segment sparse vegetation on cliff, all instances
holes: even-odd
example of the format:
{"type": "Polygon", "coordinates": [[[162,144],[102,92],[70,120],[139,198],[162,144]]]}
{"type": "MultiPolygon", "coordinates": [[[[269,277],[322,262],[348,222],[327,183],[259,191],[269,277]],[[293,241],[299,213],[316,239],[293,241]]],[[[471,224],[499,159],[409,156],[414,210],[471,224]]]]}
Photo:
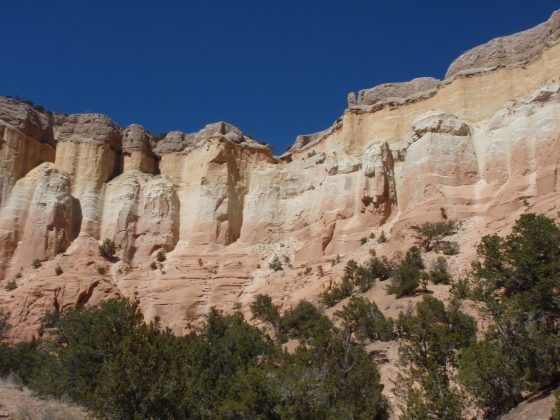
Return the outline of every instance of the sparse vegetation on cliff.
{"type": "Polygon", "coordinates": [[[282,262],[278,256],[279,255],[275,255],[272,260],[269,264],[269,268],[273,270],[274,271],[281,271],[283,270],[283,266],[282,262]]]}
{"type": "Polygon", "coordinates": [[[418,288],[421,275],[421,271],[424,267],[424,263],[417,247],[411,247],[404,258],[400,261],[393,264],[393,269],[390,274],[391,278],[391,282],[387,288],[389,293],[397,295],[397,297],[409,296],[414,294],[418,288]]]}
{"type": "Polygon", "coordinates": [[[376,241],[380,244],[386,243],[387,242],[387,238],[384,231],[381,231],[381,233],[376,241]]]}
{"type": "Polygon", "coordinates": [[[360,340],[368,339],[373,341],[378,340],[386,341],[394,338],[394,327],[392,319],[387,319],[379,309],[376,304],[362,297],[352,296],[343,309],[335,312],[334,316],[340,320],[343,330],[360,340]]]}
{"type": "Polygon", "coordinates": [[[114,241],[108,238],[106,238],[98,247],[99,254],[106,259],[110,260],[115,257],[114,256],[116,251],[116,246],[114,241]]]}
{"type": "Polygon", "coordinates": [[[447,220],[440,222],[427,222],[420,225],[413,226],[417,243],[420,246],[427,252],[432,251],[433,248],[440,246],[441,241],[446,237],[455,234],[461,225],[455,221],[447,220]]]}
{"type": "Polygon", "coordinates": [[[5,290],[9,291],[13,291],[14,290],[18,287],[16,279],[11,279],[7,281],[6,281],[4,286],[5,290]]]}

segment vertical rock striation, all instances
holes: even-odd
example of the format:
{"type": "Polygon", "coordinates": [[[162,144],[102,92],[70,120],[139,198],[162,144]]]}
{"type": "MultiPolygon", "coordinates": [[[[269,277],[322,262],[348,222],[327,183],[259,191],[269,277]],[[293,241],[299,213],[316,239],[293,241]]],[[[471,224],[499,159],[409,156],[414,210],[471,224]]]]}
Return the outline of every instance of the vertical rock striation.
{"type": "Polygon", "coordinates": [[[211,123],[195,133],[170,132],[156,138],[137,124],[122,129],[102,114],[82,114],[59,118],[12,99],[0,98],[0,278],[7,279],[22,271],[21,287],[11,292],[0,289],[0,303],[12,308],[15,331],[35,332],[40,313],[53,305],[63,308],[122,294],[137,299],[147,317],[158,315],[178,332],[185,332],[213,306],[228,310],[240,302],[245,310],[255,293],[269,293],[285,308],[299,298],[313,299],[336,278],[337,267],[329,265],[334,258],[369,258],[368,247],[387,253],[403,251],[411,224],[441,218],[441,207],[452,218],[465,221],[469,227],[457,239],[471,247],[473,239],[494,228],[507,229],[516,216],[529,209],[554,216],[560,207],[558,184],[560,159],[560,15],[554,13],[548,22],[522,33],[493,40],[462,55],[450,67],[445,81],[425,77],[402,83],[389,83],[348,95],[349,109],[326,130],[298,137],[287,153],[276,158],[268,147],[243,134],[241,130],[225,122],[211,123]],[[117,244],[117,261],[109,262],[98,257],[97,242],[108,237],[117,244]],[[394,239],[384,248],[376,243],[361,244],[382,231],[394,239]],[[276,273],[267,268],[274,255],[282,259],[285,270],[276,273]],[[330,274],[298,277],[297,273],[314,266],[330,274]],[[30,265],[34,258],[44,261],[42,271],[32,271],[30,265]],[[54,263],[65,267],[60,278],[52,275],[54,263]],[[167,253],[165,262],[156,260],[158,250],[167,253]]]}

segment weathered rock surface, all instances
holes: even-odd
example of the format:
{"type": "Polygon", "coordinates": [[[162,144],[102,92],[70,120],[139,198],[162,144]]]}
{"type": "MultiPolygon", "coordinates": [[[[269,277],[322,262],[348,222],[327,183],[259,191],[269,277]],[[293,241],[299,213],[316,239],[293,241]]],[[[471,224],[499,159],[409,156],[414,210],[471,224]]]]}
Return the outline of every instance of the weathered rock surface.
{"type": "Polygon", "coordinates": [[[360,90],[358,95],[357,104],[360,105],[401,105],[407,102],[411,102],[427,98],[434,95],[438,88],[441,82],[437,79],[429,77],[420,77],[407,82],[397,83],[390,83],[382,84],[373,88],[369,89],[360,90]]]}
{"type": "Polygon", "coordinates": [[[172,183],[164,177],[157,177],[136,171],[128,171],[106,184],[101,231],[100,238],[112,238],[121,250],[121,258],[127,262],[139,261],[144,262],[155,250],[169,251],[173,249],[178,240],[179,214],[179,203],[176,192],[172,183]]]}
{"type": "Polygon", "coordinates": [[[47,143],[54,146],[53,131],[51,117],[47,114],[38,111],[31,106],[18,100],[6,97],[0,97],[0,118],[2,124],[19,131],[25,135],[33,138],[40,142],[47,143]]]}
{"type": "Polygon", "coordinates": [[[152,146],[153,140],[152,136],[139,125],[133,124],[126,128],[123,132],[122,142],[123,158],[123,172],[127,172],[133,170],[137,170],[146,173],[155,174],[157,169],[156,157],[152,151],[152,146]]]}
{"type": "MultiPolygon", "coordinates": [[[[180,333],[190,330],[213,306],[229,311],[238,303],[245,312],[256,293],[268,293],[280,308],[286,309],[302,298],[313,300],[339,278],[346,259],[365,260],[371,247],[380,255],[394,255],[412,244],[411,224],[440,218],[442,206],[450,217],[464,221],[465,229],[455,237],[463,252],[449,261],[456,273],[468,265],[481,234],[507,231],[518,215],[528,210],[556,216],[560,204],[558,177],[560,130],[560,47],[556,42],[557,14],[547,24],[458,58],[445,82],[423,77],[406,83],[383,85],[349,96],[349,108],[329,129],[299,138],[281,159],[273,158],[269,148],[244,135],[238,128],[223,122],[210,124],[196,133],[170,132],[159,141],[137,124],[122,130],[102,114],[71,115],[58,124],[24,104],[4,99],[0,101],[0,227],[1,277],[6,280],[21,272],[16,291],[0,290],[0,304],[10,309],[15,336],[28,337],[37,333],[38,320],[45,310],[94,303],[109,296],[124,295],[137,299],[146,317],[161,316],[162,322],[180,333]],[[117,263],[100,259],[96,244],[107,237],[117,243],[117,263]],[[388,244],[360,244],[371,235],[383,232],[390,238],[388,244]],[[284,262],[284,271],[274,273],[267,265],[277,254],[284,262]],[[34,257],[45,261],[36,271],[30,265],[34,257]],[[313,276],[298,276],[307,266],[314,269],[313,276]],[[465,71],[480,68],[468,77],[455,77],[465,71]],[[165,261],[157,261],[158,250],[166,253],[165,261]],[[344,263],[330,265],[338,253],[344,263]],[[56,264],[64,270],[61,276],[53,274],[56,264]]],[[[404,307],[377,288],[371,297],[385,302],[379,307],[394,316],[404,307]]]]}
{"type": "Polygon", "coordinates": [[[540,58],[545,50],[558,43],[560,39],[560,12],[555,12],[548,21],[528,30],[508,36],[495,38],[487,43],[476,47],[464,53],[451,64],[446,74],[446,79],[459,75],[465,75],[494,70],[499,67],[518,66],[526,64],[540,58]]]}
{"type": "Polygon", "coordinates": [[[52,122],[49,115],[36,111],[32,106],[10,98],[0,97],[0,207],[9,194],[14,183],[39,164],[48,161],[54,161],[55,152],[52,122]]]}
{"type": "Polygon", "coordinates": [[[155,145],[154,150],[156,154],[160,156],[168,153],[188,151],[195,147],[199,146],[208,140],[214,138],[222,139],[236,144],[240,144],[261,149],[267,149],[267,146],[260,144],[248,137],[244,136],[240,129],[232,125],[224,122],[218,122],[209,124],[198,132],[187,134],[177,131],[171,131],[160,141],[155,145]]]}
{"type": "Polygon", "coordinates": [[[60,143],[67,142],[85,144],[108,145],[112,150],[120,151],[121,147],[121,135],[120,128],[104,115],[98,114],[75,114],[67,117],[62,124],[56,131],[56,141],[60,143]]]}
{"type": "Polygon", "coordinates": [[[79,227],[80,211],[76,202],[70,194],[70,183],[68,175],[58,169],[51,163],[43,163],[17,182],[7,202],[0,210],[0,275],[4,276],[10,260],[14,275],[24,267],[29,267],[34,259],[42,261],[52,258],[58,253],[66,249],[76,237],[79,227]]]}

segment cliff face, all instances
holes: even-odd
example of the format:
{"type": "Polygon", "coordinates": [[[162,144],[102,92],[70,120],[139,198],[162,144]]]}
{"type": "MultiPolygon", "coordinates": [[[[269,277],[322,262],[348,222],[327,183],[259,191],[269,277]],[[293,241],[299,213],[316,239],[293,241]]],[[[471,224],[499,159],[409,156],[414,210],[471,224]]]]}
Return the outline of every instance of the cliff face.
{"type": "MultiPolygon", "coordinates": [[[[240,303],[245,310],[256,293],[269,293],[283,309],[303,298],[313,299],[336,279],[343,265],[331,266],[330,261],[338,254],[344,259],[365,259],[370,247],[385,256],[407,249],[411,242],[410,224],[439,219],[443,207],[450,218],[463,221],[464,229],[456,236],[463,252],[449,261],[456,273],[467,265],[475,243],[484,233],[507,230],[518,215],[527,210],[556,215],[559,202],[560,126],[560,14],[555,13],[548,22],[514,36],[499,38],[463,54],[450,67],[445,80],[421,78],[405,83],[390,83],[349,95],[349,107],[330,129],[298,138],[288,153],[276,159],[268,149],[225,122],[211,124],[196,133],[171,132],[158,140],[136,124],[123,130],[104,115],[88,114],[56,118],[10,98],[0,98],[0,277],[6,281],[17,277],[18,289],[0,291],[0,304],[9,307],[15,334],[23,338],[37,333],[38,322],[44,310],[91,303],[110,296],[123,295],[138,299],[146,317],[160,315],[164,324],[184,333],[213,306],[228,310],[240,303]],[[97,254],[97,243],[108,237],[116,242],[118,262],[108,263],[97,254]],[[388,244],[373,242],[361,247],[361,239],[382,231],[391,238],[388,244]],[[285,260],[284,271],[274,273],[267,264],[276,255],[285,260]],[[299,276],[298,271],[321,265],[325,275],[299,276]],[[166,252],[165,262],[156,261],[158,251],[166,252]],[[35,258],[43,262],[39,269],[30,267],[35,258]],[[63,273],[55,276],[54,266],[61,266],[63,273]]],[[[397,311],[399,306],[390,302],[384,309],[397,311]]]]}

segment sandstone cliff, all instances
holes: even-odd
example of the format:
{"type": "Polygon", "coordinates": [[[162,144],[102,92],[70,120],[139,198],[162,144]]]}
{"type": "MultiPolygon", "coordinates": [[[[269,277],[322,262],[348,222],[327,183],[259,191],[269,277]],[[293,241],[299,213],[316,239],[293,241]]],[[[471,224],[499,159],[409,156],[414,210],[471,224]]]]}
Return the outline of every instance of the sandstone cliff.
{"type": "MultiPolygon", "coordinates": [[[[464,221],[462,230],[456,238],[463,252],[449,261],[456,273],[467,264],[482,233],[507,230],[518,215],[527,210],[557,215],[560,196],[558,190],[560,154],[560,13],[555,13],[548,22],[516,35],[500,38],[462,54],[449,68],[445,81],[425,77],[404,83],[390,83],[348,95],[349,108],[330,128],[315,134],[299,136],[289,152],[279,158],[273,157],[269,148],[244,135],[238,128],[223,122],[208,125],[196,133],[170,132],[158,139],[136,124],[124,129],[99,113],[57,117],[10,98],[0,98],[0,279],[17,281],[17,290],[0,289],[0,304],[9,308],[16,337],[36,336],[43,311],[96,302],[109,296],[125,295],[138,300],[146,317],[158,316],[177,332],[184,333],[213,306],[229,310],[239,303],[245,311],[256,293],[269,293],[283,309],[304,297],[312,300],[338,277],[344,264],[330,266],[334,256],[364,260],[372,247],[382,256],[402,251],[411,244],[411,224],[439,218],[442,206],[451,218],[464,221]],[[97,254],[97,243],[108,237],[117,243],[117,262],[106,261],[97,254]],[[361,238],[384,231],[390,243],[361,245],[361,238]],[[285,271],[273,272],[267,265],[277,255],[285,261],[285,271]],[[298,276],[298,271],[321,265],[325,275],[298,276]],[[166,261],[157,261],[158,252],[165,252],[166,261]],[[34,259],[42,262],[40,267],[32,268],[34,259]]],[[[370,292],[385,312],[394,315],[405,305],[376,288],[370,292]]]]}

